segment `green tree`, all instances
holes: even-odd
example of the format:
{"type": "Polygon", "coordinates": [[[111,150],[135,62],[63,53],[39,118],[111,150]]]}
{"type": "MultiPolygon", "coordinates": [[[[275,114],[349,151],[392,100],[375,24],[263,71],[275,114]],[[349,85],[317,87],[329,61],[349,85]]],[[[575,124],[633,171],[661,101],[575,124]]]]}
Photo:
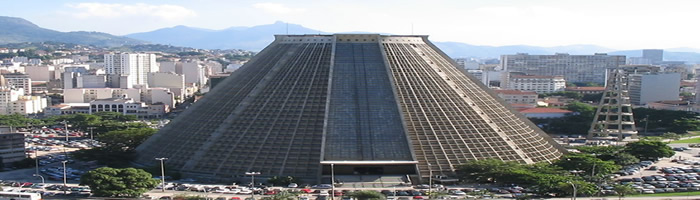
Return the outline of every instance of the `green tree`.
{"type": "Polygon", "coordinates": [[[494,159],[487,159],[483,160],[472,161],[460,166],[458,172],[460,177],[464,180],[486,183],[487,182],[493,182],[502,181],[499,179],[509,179],[511,180],[517,177],[510,176],[511,173],[516,172],[521,172],[517,170],[523,170],[524,166],[518,163],[514,162],[505,162],[500,160],[494,159]]]}
{"type": "Polygon", "coordinates": [[[17,127],[26,127],[30,125],[40,125],[44,124],[41,120],[31,119],[33,118],[28,118],[25,116],[17,114],[11,114],[9,115],[0,115],[0,124],[8,126],[17,127]]]}
{"type": "Polygon", "coordinates": [[[98,112],[93,114],[94,115],[99,117],[103,120],[116,121],[120,122],[124,122],[135,121],[139,119],[136,116],[132,115],[125,115],[121,113],[115,112],[98,112]]]}
{"type": "Polygon", "coordinates": [[[602,175],[609,174],[615,171],[619,170],[620,166],[616,165],[613,161],[604,161],[589,154],[574,153],[570,153],[562,156],[562,158],[555,162],[556,165],[561,167],[565,170],[571,171],[576,170],[584,171],[586,173],[583,175],[589,175],[593,174],[594,176],[598,175],[602,175]]]}
{"type": "Polygon", "coordinates": [[[271,200],[296,200],[298,195],[298,194],[287,191],[282,191],[277,193],[272,196],[271,195],[271,200]]]}
{"type": "Polygon", "coordinates": [[[615,191],[619,198],[620,199],[621,199],[627,195],[636,193],[636,190],[629,185],[615,185],[613,190],[615,191]]]}
{"type": "Polygon", "coordinates": [[[613,162],[614,160],[615,164],[622,166],[626,166],[638,163],[641,161],[636,157],[628,153],[621,152],[617,154],[616,153],[612,160],[613,162]]]}
{"type": "Polygon", "coordinates": [[[567,105],[566,109],[574,112],[578,112],[580,114],[578,115],[587,116],[592,116],[595,114],[596,110],[596,108],[590,105],[583,103],[575,101],[576,102],[571,102],[571,103],[567,105]]]}
{"type": "Polygon", "coordinates": [[[135,148],[151,136],[156,133],[157,130],[149,128],[140,128],[138,129],[129,129],[109,132],[101,135],[96,139],[104,144],[104,146],[90,149],[86,149],[73,152],[73,156],[77,159],[82,160],[96,160],[103,164],[114,167],[121,167],[128,166],[129,162],[135,157],[135,148]]]}
{"type": "Polygon", "coordinates": [[[349,195],[348,196],[355,198],[359,200],[381,200],[385,198],[385,196],[381,193],[377,191],[371,190],[363,190],[361,191],[356,191],[352,193],[349,195]]]}
{"type": "Polygon", "coordinates": [[[100,197],[124,197],[133,198],[141,196],[144,193],[154,188],[160,181],[153,179],[151,174],[140,169],[130,168],[118,169],[106,167],[102,167],[97,169],[89,171],[81,177],[80,182],[81,185],[86,185],[90,187],[93,194],[100,197]]]}
{"type": "Polygon", "coordinates": [[[583,181],[571,181],[569,182],[560,182],[558,185],[564,193],[564,194],[569,195],[573,195],[573,188],[572,183],[576,188],[576,192],[577,196],[590,196],[599,192],[595,184],[583,181]]]}
{"type": "Polygon", "coordinates": [[[664,142],[660,141],[640,140],[642,141],[632,142],[625,145],[625,149],[624,151],[636,157],[641,160],[654,159],[654,160],[660,158],[673,156],[676,153],[664,142]]]}
{"type": "Polygon", "coordinates": [[[292,176],[281,177],[279,176],[273,176],[266,181],[276,186],[286,186],[290,184],[291,183],[299,183],[297,178],[296,178],[292,176]]]}
{"type": "Polygon", "coordinates": [[[667,130],[680,134],[685,134],[689,131],[693,131],[700,130],[700,121],[696,118],[681,118],[683,119],[678,119],[673,121],[672,126],[667,130]]]}
{"type": "Polygon", "coordinates": [[[677,134],[672,132],[667,132],[663,134],[662,133],[661,137],[672,140],[676,140],[680,139],[680,135],[677,134]]]}

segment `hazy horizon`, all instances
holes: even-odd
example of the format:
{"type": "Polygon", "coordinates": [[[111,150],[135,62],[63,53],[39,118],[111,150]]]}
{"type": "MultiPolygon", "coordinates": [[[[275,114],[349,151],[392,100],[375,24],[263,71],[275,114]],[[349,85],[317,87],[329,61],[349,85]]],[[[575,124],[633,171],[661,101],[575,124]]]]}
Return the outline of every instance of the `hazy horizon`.
{"type": "Polygon", "coordinates": [[[607,1],[597,0],[582,2],[543,0],[524,1],[506,0],[484,1],[395,1],[370,1],[362,0],[353,2],[296,0],[290,1],[260,1],[244,0],[235,2],[211,0],[194,1],[176,0],[159,0],[147,1],[127,0],[118,2],[102,0],[34,1],[13,1],[0,8],[0,12],[7,16],[24,18],[42,27],[62,31],[96,31],[119,35],[151,31],[180,25],[215,30],[241,26],[249,27],[282,21],[326,32],[348,32],[357,31],[400,34],[411,34],[430,35],[432,41],[458,42],[488,46],[527,45],[548,47],[572,45],[595,45],[618,50],[650,48],[668,49],[673,48],[700,48],[700,40],[696,40],[690,19],[700,18],[700,12],[695,11],[700,2],[685,0],[659,2],[655,1],[607,1]]]}

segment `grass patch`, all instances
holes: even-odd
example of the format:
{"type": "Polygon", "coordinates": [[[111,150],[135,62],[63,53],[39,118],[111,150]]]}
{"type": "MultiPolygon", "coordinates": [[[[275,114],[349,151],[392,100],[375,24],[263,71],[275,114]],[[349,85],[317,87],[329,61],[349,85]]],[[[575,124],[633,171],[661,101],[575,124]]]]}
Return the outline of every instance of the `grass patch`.
{"type": "Polygon", "coordinates": [[[700,143],[700,138],[693,138],[691,139],[686,139],[682,140],[672,141],[669,143],[700,143]]]}
{"type": "Polygon", "coordinates": [[[694,191],[690,192],[682,192],[664,193],[646,194],[629,195],[626,197],[661,197],[680,196],[700,196],[700,191],[694,191]]]}

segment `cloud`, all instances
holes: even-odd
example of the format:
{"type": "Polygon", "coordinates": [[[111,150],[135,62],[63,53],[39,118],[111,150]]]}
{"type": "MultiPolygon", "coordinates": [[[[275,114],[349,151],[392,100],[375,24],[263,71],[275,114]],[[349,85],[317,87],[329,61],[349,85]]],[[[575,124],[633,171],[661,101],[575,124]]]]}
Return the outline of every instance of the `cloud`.
{"type": "Polygon", "coordinates": [[[138,16],[147,16],[154,17],[166,20],[174,20],[197,16],[196,12],[181,6],[164,4],[162,5],[154,5],[139,3],[130,5],[122,4],[91,3],[90,3],[81,3],[77,4],[69,4],[68,7],[75,9],[75,11],[70,14],[78,18],[91,18],[95,17],[102,18],[116,18],[138,16]]]}
{"type": "Polygon", "coordinates": [[[289,14],[294,13],[303,12],[306,10],[299,8],[291,8],[279,3],[257,3],[253,5],[254,8],[261,9],[266,12],[274,14],[289,14]]]}

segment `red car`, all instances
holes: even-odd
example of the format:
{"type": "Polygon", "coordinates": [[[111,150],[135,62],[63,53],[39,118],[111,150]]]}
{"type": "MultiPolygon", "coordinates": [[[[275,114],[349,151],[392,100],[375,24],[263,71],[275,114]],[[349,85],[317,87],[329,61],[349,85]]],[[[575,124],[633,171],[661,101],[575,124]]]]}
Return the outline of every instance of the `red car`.
{"type": "Polygon", "coordinates": [[[301,189],[300,191],[309,194],[307,193],[312,193],[312,190],[308,189],[301,189]]]}
{"type": "Polygon", "coordinates": [[[421,196],[414,196],[413,199],[425,199],[421,196]]]}
{"type": "Polygon", "coordinates": [[[241,198],[239,197],[233,197],[229,200],[241,200],[241,198]]]}
{"type": "Polygon", "coordinates": [[[273,190],[269,190],[264,193],[266,195],[275,195],[277,192],[273,190]]]}

